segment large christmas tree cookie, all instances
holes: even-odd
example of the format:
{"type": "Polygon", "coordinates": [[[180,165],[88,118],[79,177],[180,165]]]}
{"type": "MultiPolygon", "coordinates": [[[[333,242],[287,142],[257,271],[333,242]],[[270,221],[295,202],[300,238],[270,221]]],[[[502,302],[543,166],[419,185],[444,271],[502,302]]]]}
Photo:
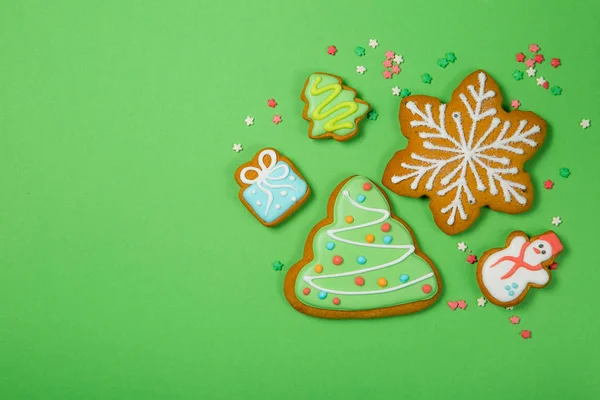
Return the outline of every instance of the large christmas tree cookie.
{"type": "Polygon", "coordinates": [[[527,211],[533,203],[533,190],[530,178],[523,168],[524,164],[543,144],[546,131],[546,122],[534,113],[519,111],[506,112],[502,108],[502,98],[498,85],[485,71],[476,71],[465,78],[453,93],[451,100],[446,104],[433,97],[419,95],[404,98],[401,103],[399,115],[402,134],[408,139],[408,147],[396,153],[386,167],[382,183],[397,194],[413,197],[426,196],[430,198],[430,206],[435,222],[441,230],[448,234],[454,234],[464,231],[478,218],[481,208],[487,206],[494,210],[513,214],[527,211]]]}
{"type": "Polygon", "coordinates": [[[303,118],[309,121],[309,137],[314,139],[333,138],[339,141],[345,141],[355,136],[358,131],[358,124],[370,109],[369,104],[360,99],[356,98],[356,92],[353,88],[343,85],[341,77],[320,72],[311,74],[306,81],[300,97],[305,103],[303,118]]]}
{"type": "Polygon", "coordinates": [[[288,302],[299,311],[309,315],[326,318],[366,318],[399,315],[418,311],[432,305],[439,297],[441,286],[439,275],[431,260],[419,250],[411,230],[401,219],[392,214],[387,197],[378,186],[366,178],[355,176],[345,180],[333,191],[328,204],[328,215],[312,229],[305,244],[304,257],[290,269],[285,279],[284,290],[288,302]]]}

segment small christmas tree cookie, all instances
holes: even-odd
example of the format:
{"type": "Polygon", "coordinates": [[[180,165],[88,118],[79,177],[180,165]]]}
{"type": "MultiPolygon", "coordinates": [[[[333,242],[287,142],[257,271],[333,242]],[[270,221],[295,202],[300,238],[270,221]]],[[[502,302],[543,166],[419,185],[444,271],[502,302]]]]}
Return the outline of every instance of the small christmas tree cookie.
{"type": "Polygon", "coordinates": [[[312,73],[306,81],[300,97],[306,103],[303,112],[303,118],[310,122],[309,131],[309,137],[314,139],[333,138],[339,141],[345,141],[355,136],[358,131],[358,124],[365,116],[370,109],[369,104],[360,99],[356,98],[356,92],[353,88],[343,85],[341,77],[324,73],[312,73]]]}
{"type": "Polygon", "coordinates": [[[401,219],[392,214],[386,195],[372,181],[360,176],[354,176],[342,182],[333,192],[328,202],[328,215],[312,229],[306,242],[303,258],[291,268],[285,279],[284,290],[288,302],[299,311],[309,315],[326,318],[367,318],[400,315],[418,311],[432,305],[439,297],[441,286],[439,275],[431,260],[419,250],[411,230],[401,219]]]}

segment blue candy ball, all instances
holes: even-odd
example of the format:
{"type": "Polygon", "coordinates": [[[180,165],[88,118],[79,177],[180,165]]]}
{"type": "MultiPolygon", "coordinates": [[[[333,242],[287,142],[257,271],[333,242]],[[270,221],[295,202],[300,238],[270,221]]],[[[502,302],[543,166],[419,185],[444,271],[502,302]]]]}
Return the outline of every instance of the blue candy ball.
{"type": "Polygon", "coordinates": [[[321,291],[320,293],[319,291],[318,298],[322,300],[326,298],[327,296],[327,292],[323,291],[321,291]]]}
{"type": "Polygon", "coordinates": [[[366,259],[364,256],[360,256],[357,258],[357,262],[360,264],[365,264],[367,260],[366,259]]]}
{"type": "Polygon", "coordinates": [[[326,247],[329,251],[330,250],[334,249],[335,245],[336,244],[332,242],[328,242],[326,245],[326,247]]]}
{"type": "Polygon", "coordinates": [[[518,284],[516,283],[512,283],[512,288],[516,288],[514,289],[518,288],[518,284]]]}
{"type": "Polygon", "coordinates": [[[384,236],[383,240],[385,244],[389,244],[391,243],[393,238],[391,237],[393,236],[387,235],[385,236],[384,236]]]}
{"type": "Polygon", "coordinates": [[[364,202],[366,198],[365,196],[361,194],[361,196],[360,194],[357,198],[357,201],[360,203],[364,202]]]}
{"type": "Polygon", "coordinates": [[[402,274],[400,277],[400,281],[403,283],[407,282],[409,280],[409,276],[406,274],[402,274]]]}

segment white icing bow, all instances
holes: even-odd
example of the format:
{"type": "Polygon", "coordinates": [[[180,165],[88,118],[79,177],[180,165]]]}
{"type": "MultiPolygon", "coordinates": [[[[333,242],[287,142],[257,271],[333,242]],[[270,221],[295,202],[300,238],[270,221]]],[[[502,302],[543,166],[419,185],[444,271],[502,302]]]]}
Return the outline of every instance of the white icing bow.
{"type": "Polygon", "coordinates": [[[286,179],[289,176],[290,170],[287,164],[281,164],[276,166],[277,158],[275,151],[270,149],[262,151],[259,155],[258,162],[260,169],[252,166],[243,168],[240,174],[241,181],[249,185],[255,184],[261,191],[267,195],[267,201],[265,213],[266,217],[273,200],[273,194],[268,188],[274,189],[283,188],[289,188],[298,191],[293,185],[287,184],[273,184],[268,181],[278,181],[286,179]],[[253,171],[257,173],[257,177],[253,179],[248,178],[246,175],[248,171],[253,171]],[[283,174],[280,176],[272,176],[274,172],[279,170],[283,170],[283,174]],[[264,159],[268,155],[270,159],[269,166],[266,165],[264,159]]]}

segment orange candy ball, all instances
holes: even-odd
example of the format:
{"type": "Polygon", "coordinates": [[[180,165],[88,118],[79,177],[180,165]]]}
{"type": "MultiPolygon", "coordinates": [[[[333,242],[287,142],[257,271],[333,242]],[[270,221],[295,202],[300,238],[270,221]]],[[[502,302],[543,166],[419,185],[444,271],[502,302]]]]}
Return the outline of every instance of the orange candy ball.
{"type": "Polygon", "coordinates": [[[317,264],[314,268],[315,272],[317,273],[321,273],[323,270],[323,266],[321,264],[317,264]]]}
{"type": "Polygon", "coordinates": [[[351,223],[355,220],[354,219],[352,216],[346,216],[345,221],[350,224],[351,223]]]}
{"type": "Polygon", "coordinates": [[[387,286],[388,283],[386,279],[384,278],[379,278],[377,282],[380,287],[384,287],[387,286]]]}
{"type": "Polygon", "coordinates": [[[366,237],[366,241],[369,243],[373,243],[375,239],[374,235],[370,234],[367,234],[366,237]]]}

